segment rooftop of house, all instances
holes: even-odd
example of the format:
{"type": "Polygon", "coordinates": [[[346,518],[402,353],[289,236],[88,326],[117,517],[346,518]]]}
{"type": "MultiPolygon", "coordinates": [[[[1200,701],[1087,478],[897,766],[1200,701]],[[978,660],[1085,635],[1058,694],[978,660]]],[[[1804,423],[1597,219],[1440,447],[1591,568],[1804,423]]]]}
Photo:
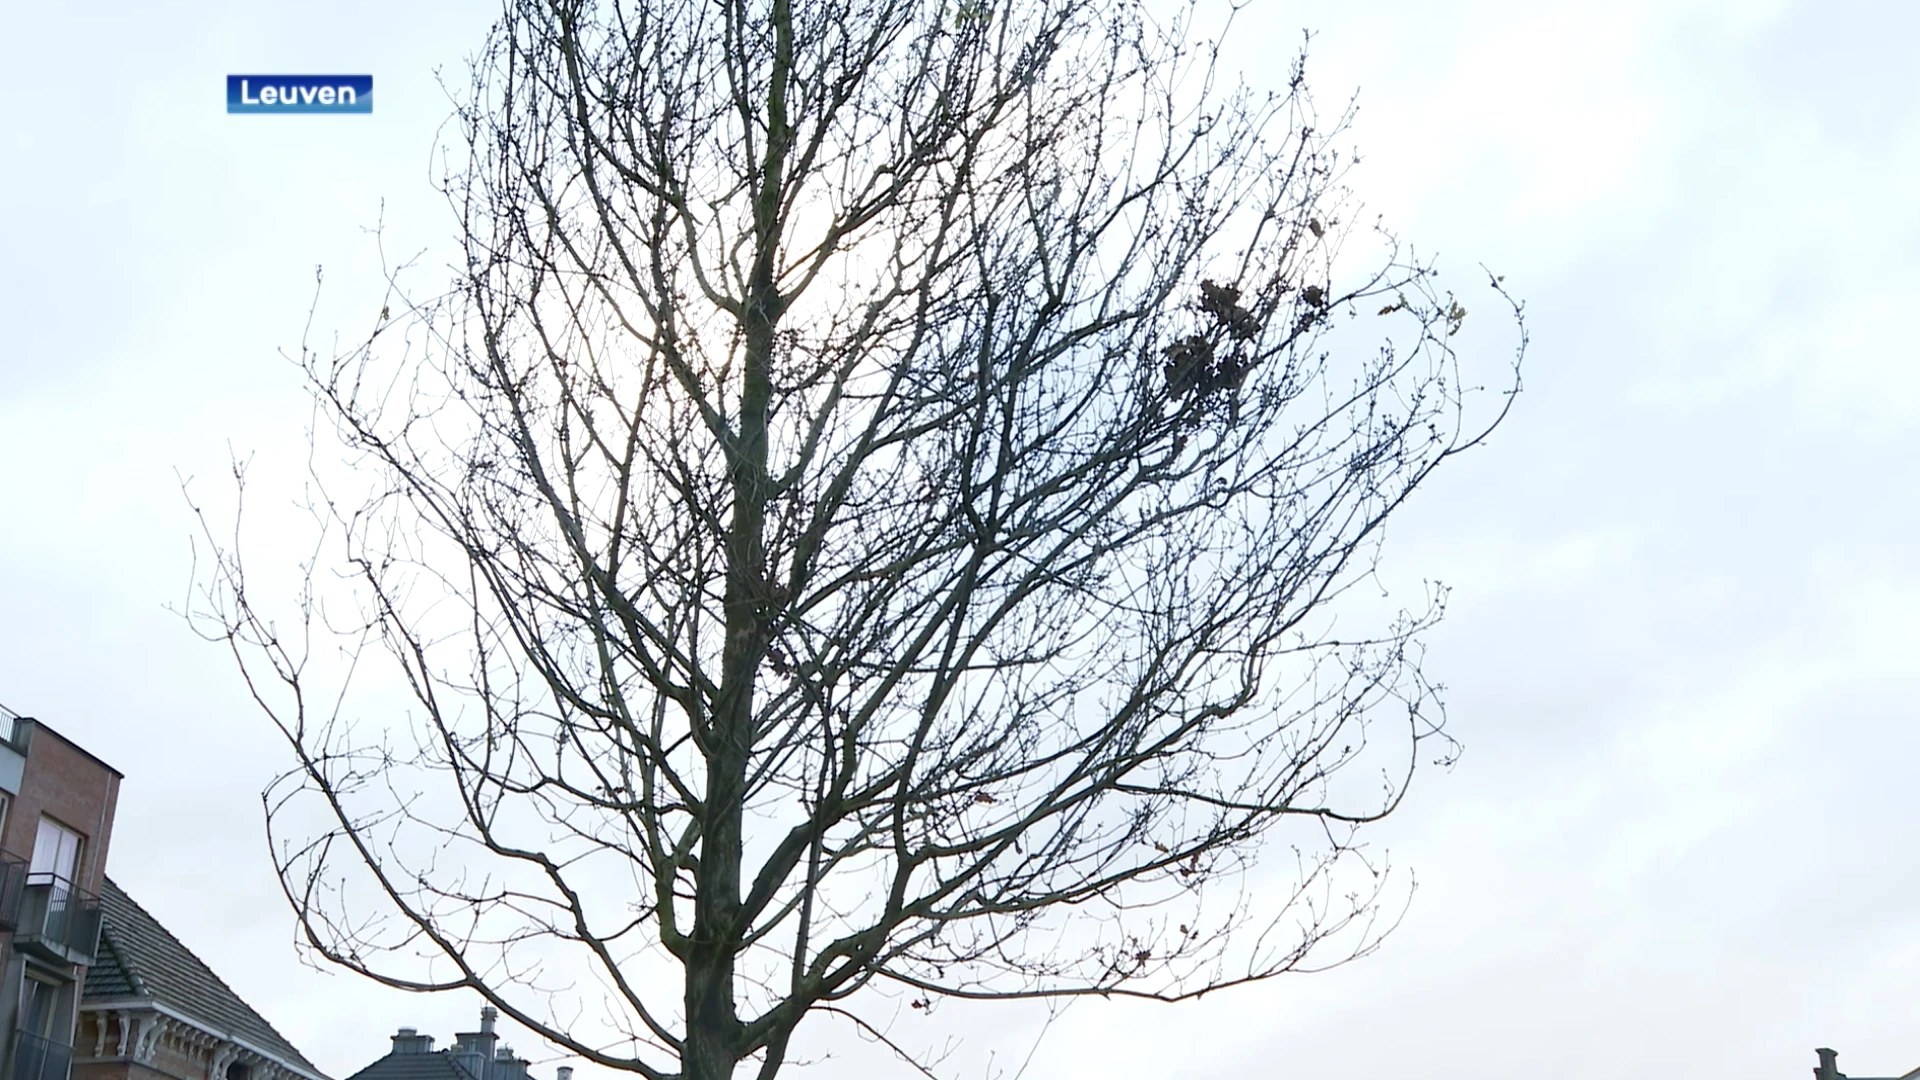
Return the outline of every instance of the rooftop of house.
{"type": "Polygon", "coordinates": [[[1821,1048],[1815,1051],[1820,1061],[1813,1071],[1817,1080],[1920,1080],[1920,1066],[1897,1077],[1881,1078],[1849,1078],[1846,1074],[1839,1071],[1837,1065],[1837,1052],[1829,1048],[1821,1048]]]}
{"type": "MultiPolygon", "coordinates": [[[[529,1062],[516,1056],[509,1047],[499,1044],[494,1026],[498,1013],[492,1006],[481,1009],[479,1031],[456,1034],[454,1044],[436,1052],[432,1036],[419,1034],[414,1027],[402,1027],[391,1037],[392,1047],[389,1053],[351,1076],[348,1080],[529,1080],[527,1070],[529,1062]]],[[[559,1067],[556,1080],[571,1080],[572,1068],[559,1067]]]]}
{"type": "Polygon", "coordinates": [[[477,1080],[464,1066],[452,1058],[448,1051],[422,1052],[413,1053],[394,1051],[372,1063],[354,1075],[350,1080],[477,1080]]]}
{"type": "Polygon", "coordinates": [[[110,878],[104,880],[100,898],[103,922],[100,949],[84,983],[82,1006],[110,1001],[144,1000],[153,1002],[211,1032],[220,1033],[317,1080],[327,1079],[286,1039],[110,878]]]}

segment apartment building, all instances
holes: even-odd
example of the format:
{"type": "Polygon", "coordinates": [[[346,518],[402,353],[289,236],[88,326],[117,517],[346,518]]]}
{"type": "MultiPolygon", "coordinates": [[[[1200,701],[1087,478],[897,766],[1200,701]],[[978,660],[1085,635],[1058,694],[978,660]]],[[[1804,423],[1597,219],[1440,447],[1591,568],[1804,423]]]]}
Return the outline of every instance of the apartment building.
{"type": "Polygon", "coordinates": [[[87,969],[92,965],[100,936],[101,912],[98,895],[109,847],[121,773],[51,728],[0,707],[0,971],[0,1026],[7,1080],[68,1080],[76,1018],[87,969]]]}
{"type": "Polygon", "coordinates": [[[0,1080],[329,1080],[186,947],[104,873],[122,774],[50,727],[0,706],[0,970],[0,1080]]]}

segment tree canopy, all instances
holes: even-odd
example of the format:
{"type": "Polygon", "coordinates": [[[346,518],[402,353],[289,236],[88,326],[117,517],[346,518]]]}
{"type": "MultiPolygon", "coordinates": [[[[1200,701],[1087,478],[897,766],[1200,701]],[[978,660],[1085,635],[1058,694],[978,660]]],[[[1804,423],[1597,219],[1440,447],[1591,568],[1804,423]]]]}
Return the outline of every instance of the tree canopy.
{"type": "Polygon", "coordinates": [[[1419,646],[1442,597],[1336,636],[1329,618],[1373,568],[1384,523],[1441,463],[1480,443],[1508,411],[1519,360],[1482,393],[1453,346],[1466,309],[1384,230],[1359,227],[1341,140],[1352,113],[1315,110],[1299,55],[1281,86],[1230,88],[1190,18],[1112,1],[510,0],[462,91],[443,180],[461,240],[451,289],[423,297],[396,271],[388,321],[346,350],[300,350],[299,365],[367,496],[316,466],[319,546],[290,618],[248,590],[239,540],[223,540],[193,617],[233,654],[297,761],[266,797],[277,865],[309,946],[323,959],[399,988],[473,991],[569,1053],[656,1080],[775,1076],[803,1019],[834,1017],[886,1038],[874,1001],[1124,994],[1175,999],[1369,952],[1396,912],[1356,832],[1398,806],[1418,759],[1449,747],[1419,646]],[[1248,889],[1247,868],[1287,822],[1309,827],[1290,890],[1248,889]],[[412,697],[408,716],[364,711],[350,689],[381,669],[412,697]]]}

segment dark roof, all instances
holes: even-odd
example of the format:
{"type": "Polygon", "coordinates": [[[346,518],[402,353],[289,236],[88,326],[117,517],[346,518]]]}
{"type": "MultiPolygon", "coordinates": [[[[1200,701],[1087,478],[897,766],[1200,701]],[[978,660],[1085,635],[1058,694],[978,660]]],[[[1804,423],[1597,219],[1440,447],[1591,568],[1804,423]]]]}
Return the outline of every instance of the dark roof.
{"type": "Polygon", "coordinates": [[[352,1076],[348,1080],[474,1080],[472,1074],[456,1060],[447,1049],[435,1052],[393,1052],[375,1061],[352,1076]]]}
{"type": "Polygon", "coordinates": [[[104,928],[94,962],[87,970],[83,999],[119,999],[143,995],[141,989],[120,959],[111,939],[104,928]]]}
{"type": "Polygon", "coordinates": [[[104,879],[100,897],[103,920],[100,951],[84,982],[83,1001],[147,997],[179,1014],[230,1035],[317,1077],[323,1074],[189,950],[110,879],[104,879]]]}

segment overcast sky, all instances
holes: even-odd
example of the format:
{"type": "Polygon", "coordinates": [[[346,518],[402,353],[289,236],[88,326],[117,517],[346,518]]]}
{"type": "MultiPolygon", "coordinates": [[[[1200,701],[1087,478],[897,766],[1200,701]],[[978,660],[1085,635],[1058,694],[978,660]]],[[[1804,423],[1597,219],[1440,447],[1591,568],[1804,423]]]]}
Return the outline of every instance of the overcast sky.
{"type": "MultiPolygon", "coordinates": [[[[1454,587],[1451,615],[1430,641],[1465,755],[1452,771],[1430,770],[1376,840],[1421,881],[1411,915],[1378,955],[1349,967],[1169,1007],[1075,1004],[1036,1045],[1031,1015],[942,1012],[920,1026],[950,1024],[1033,1077],[1593,1077],[1804,1077],[1824,1045],[1855,1075],[1894,1076],[1920,1065],[1920,652],[1915,465],[1920,465],[1920,100],[1911,76],[1920,4],[1669,1],[1257,3],[1233,33],[1234,62],[1254,66],[1287,57],[1303,26],[1318,31],[1309,75],[1323,102],[1360,90],[1358,193],[1466,286],[1485,262],[1527,303],[1534,343],[1519,408],[1489,446],[1441,474],[1391,531],[1384,576],[1398,590],[1435,577],[1454,587]]],[[[411,999],[300,966],[265,851],[257,794],[286,759],[221,656],[168,611],[185,601],[193,523],[179,487],[220,496],[230,446],[273,479],[297,464],[307,412],[295,373],[275,352],[298,341],[318,264],[328,267],[330,327],[364,333],[381,199],[396,251],[445,240],[453,222],[426,182],[428,155],[448,106],[433,73],[458,73],[493,13],[486,3],[280,5],[200,2],[13,6],[0,47],[0,163],[0,703],[46,721],[126,773],[108,871],[325,1071],[343,1078],[382,1054],[401,1023],[442,1037],[471,1026],[477,999],[411,999]],[[372,117],[264,118],[223,113],[226,73],[372,72],[378,89],[372,117]]],[[[819,1074],[897,1075],[855,1046],[819,1074]]],[[[519,1038],[543,1079],[560,1062],[519,1038]]]]}

